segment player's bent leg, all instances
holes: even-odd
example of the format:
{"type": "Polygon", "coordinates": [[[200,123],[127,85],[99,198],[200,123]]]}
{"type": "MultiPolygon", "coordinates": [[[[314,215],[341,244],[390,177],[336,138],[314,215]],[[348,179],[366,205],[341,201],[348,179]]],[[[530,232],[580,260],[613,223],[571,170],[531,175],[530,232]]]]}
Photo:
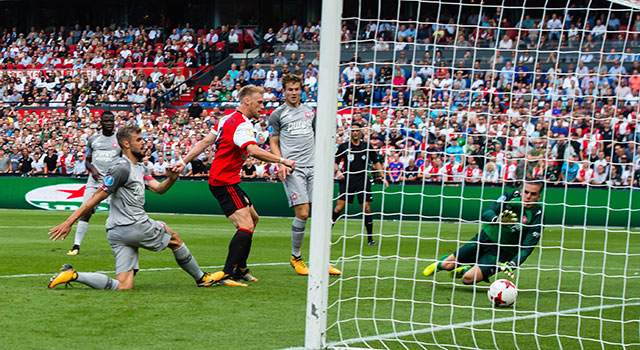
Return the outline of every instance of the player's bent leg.
{"type": "MultiPolygon", "coordinates": [[[[443,256],[439,258],[439,260],[429,265],[423,270],[423,275],[428,276],[432,275],[438,271],[445,269],[442,267],[444,262],[453,257],[453,262],[455,262],[455,256],[451,255],[447,256],[448,255],[443,255],[443,256]]],[[[451,266],[455,266],[447,261],[446,265],[447,267],[451,266]]]]}
{"type": "Polygon", "coordinates": [[[175,260],[182,269],[194,278],[198,287],[208,287],[213,285],[216,281],[212,273],[203,272],[200,268],[196,260],[192,255],[186,245],[181,239],[177,232],[174,231],[169,227],[165,225],[164,227],[171,236],[168,246],[173,252],[175,260]]]}
{"type": "Polygon", "coordinates": [[[103,274],[97,273],[86,273],[78,272],[70,265],[67,264],[62,267],[61,271],[51,278],[48,288],[52,288],[63,283],[70,284],[70,282],[75,281],[86,285],[94,289],[111,290],[119,289],[120,282],[103,274]]]}
{"type": "Polygon", "coordinates": [[[440,268],[443,270],[453,270],[455,267],[457,262],[456,257],[454,254],[450,254],[450,255],[445,257],[445,259],[441,261],[440,268]]]}
{"type": "Polygon", "coordinates": [[[134,277],[135,275],[135,270],[128,270],[130,271],[123,272],[116,275],[116,279],[119,284],[117,287],[117,290],[129,290],[133,288],[134,277]]]}
{"type": "Polygon", "coordinates": [[[253,208],[253,206],[248,206],[237,210],[232,214],[228,218],[234,225],[237,229],[242,228],[247,229],[253,231],[256,223],[259,219],[258,215],[253,208]]]}
{"type": "Polygon", "coordinates": [[[480,282],[484,280],[484,275],[481,269],[478,265],[476,265],[472,267],[462,276],[462,282],[467,285],[476,284],[474,283],[480,282]]]}

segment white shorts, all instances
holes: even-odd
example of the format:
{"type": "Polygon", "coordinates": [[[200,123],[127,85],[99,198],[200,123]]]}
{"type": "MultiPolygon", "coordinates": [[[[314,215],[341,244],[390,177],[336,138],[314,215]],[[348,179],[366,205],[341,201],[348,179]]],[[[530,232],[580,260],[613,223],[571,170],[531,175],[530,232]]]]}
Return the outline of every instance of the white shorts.
{"type": "Polygon", "coordinates": [[[114,253],[115,261],[115,273],[117,274],[133,270],[139,270],[138,248],[143,248],[152,251],[161,251],[167,247],[171,238],[171,234],[168,231],[164,222],[150,219],[144,222],[123,226],[117,226],[111,229],[107,230],[108,236],[108,240],[114,253]]]}
{"type": "Polygon", "coordinates": [[[314,171],[313,167],[306,167],[300,168],[296,167],[293,173],[287,175],[286,181],[283,183],[290,208],[300,204],[311,203],[312,199],[314,171]]]}

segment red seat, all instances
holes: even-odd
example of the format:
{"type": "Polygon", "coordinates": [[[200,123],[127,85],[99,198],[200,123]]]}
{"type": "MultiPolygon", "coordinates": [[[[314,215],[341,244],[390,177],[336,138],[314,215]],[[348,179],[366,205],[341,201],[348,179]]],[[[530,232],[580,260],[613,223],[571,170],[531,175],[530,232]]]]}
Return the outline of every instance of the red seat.
{"type": "Polygon", "coordinates": [[[25,66],[22,64],[17,64],[15,68],[20,70],[25,69],[25,66]]]}
{"type": "Polygon", "coordinates": [[[124,68],[133,68],[134,66],[133,62],[126,62],[124,66],[126,67],[124,68]]]}
{"type": "Polygon", "coordinates": [[[55,65],[56,70],[57,69],[61,69],[64,68],[63,64],[61,63],[59,63],[55,65]]]}
{"type": "Polygon", "coordinates": [[[150,68],[152,68],[154,66],[153,62],[150,61],[146,63],[145,66],[145,67],[150,68]]]}
{"type": "Polygon", "coordinates": [[[165,66],[165,63],[163,62],[158,62],[157,67],[162,68],[166,67],[165,66]]]}
{"type": "Polygon", "coordinates": [[[10,63],[6,65],[6,69],[10,70],[15,69],[15,65],[11,63],[10,63]]]}
{"type": "Polygon", "coordinates": [[[134,66],[137,68],[142,68],[144,67],[144,63],[142,62],[135,62],[134,66]]]}
{"type": "Polygon", "coordinates": [[[44,64],[38,64],[34,67],[37,69],[42,69],[44,66],[44,64]]]}
{"type": "Polygon", "coordinates": [[[67,69],[71,69],[73,68],[73,64],[70,63],[63,66],[67,69]]]}
{"type": "Polygon", "coordinates": [[[100,69],[103,68],[104,64],[103,66],[103,63],[96,63],[95,66],[96,69],[100,69]]]}
{"type": "Polygon", "coordinates": [[[163,43],[159,43],[155,44],[155,46],[156,50],[163,49],[164,45],[163,43]]]}
{"type": "Polygon", "coordinates": [[[183,68],[186,67],[186,64],[183,62],[179,62],[175,65],[179,68],[183,68]]]}

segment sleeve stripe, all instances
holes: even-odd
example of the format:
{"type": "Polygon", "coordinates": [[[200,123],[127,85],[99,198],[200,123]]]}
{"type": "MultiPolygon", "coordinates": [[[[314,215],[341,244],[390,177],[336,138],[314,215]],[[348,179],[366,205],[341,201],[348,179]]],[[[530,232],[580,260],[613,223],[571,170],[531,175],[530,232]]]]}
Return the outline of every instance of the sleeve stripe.
{"type": "Polygon", "coordinates": [[[244,149],[250,144],[257,144],[257,142],[253,141],[248,141],[246,142],[239,148],[244,149]]]}

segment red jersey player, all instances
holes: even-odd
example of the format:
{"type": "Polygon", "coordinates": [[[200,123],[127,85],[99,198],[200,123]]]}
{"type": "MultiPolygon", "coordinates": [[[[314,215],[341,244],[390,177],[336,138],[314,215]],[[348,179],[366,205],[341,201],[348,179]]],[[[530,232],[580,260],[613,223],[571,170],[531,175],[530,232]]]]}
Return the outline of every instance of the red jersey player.
{"type": "Polygon", "coordinates": [[[275,155],[260,148],[257,144],[251,119],[257,117],[263,108],[263,89],[252,85],[248,85],[239,90],[238,97],[240,104],[237,111],[220,119],[208,135],[193,147],[187,155],[173,166],[174,171],[181,172],[185,165],[209,147],[215,143],[216,150],[209,174],[209,189],[219,202],[224,213],[235,226],[237,230],[230,243],[227,258],[223,270],[214,273],[214,278],[219,285],[246,286],[242,281],[258,281],[249,272],[246,262],[250,251],[253,232],[258,221],[259,217],[246,193],[238,186],[241,181],[240,172],[245,159],[250,156],[263,161],[284,164],[291,172],[295,167],[295,162],[275,155]]]}

